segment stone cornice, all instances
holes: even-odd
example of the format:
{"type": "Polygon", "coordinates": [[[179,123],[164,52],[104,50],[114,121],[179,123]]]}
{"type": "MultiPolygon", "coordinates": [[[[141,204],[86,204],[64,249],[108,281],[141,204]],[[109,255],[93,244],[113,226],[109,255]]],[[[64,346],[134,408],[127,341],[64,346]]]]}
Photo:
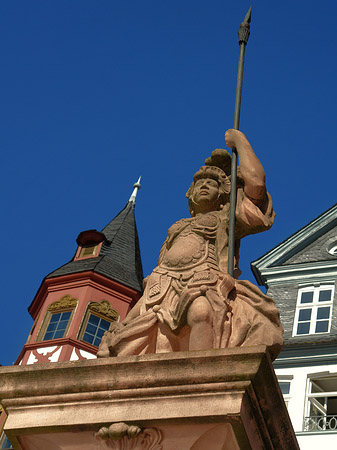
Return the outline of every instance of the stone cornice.
{"type": "MultiPolygon", "coordinates": [[[[171,429],[173,433],[177,425],[177,439],[181,437],[181,431],[189,424],[196,424],[196,430],[203,424],[232,424],[233,448],[264,448],[299,449],[265,345],[239,348],[133,356],[50,364],[37,364],[30,366],[0,367],[0,398],[8,416],[5,431],[14,448],[20,448],[20,443],[30,442],[32,435],[38,444],[33,448],[46,448],[42,444],[48,437],[53,443],[48,448],[58,449],[62,433],[66,433],[64,442],[69,443],[69,432],[77,448],[96,448],[95,433],[111,424],[125,423],[135,426],[163,428],[167,425],[174,425],[171,429]]],[[[188,445],[183,448],[220,448],[217,439],[214,446],[188,445]]],[[[177,440],[166,448],[181,448],[177,440]]],[[[221,441],[222,448],[227,447],[228,434],[227,440],[221,441]]]]}

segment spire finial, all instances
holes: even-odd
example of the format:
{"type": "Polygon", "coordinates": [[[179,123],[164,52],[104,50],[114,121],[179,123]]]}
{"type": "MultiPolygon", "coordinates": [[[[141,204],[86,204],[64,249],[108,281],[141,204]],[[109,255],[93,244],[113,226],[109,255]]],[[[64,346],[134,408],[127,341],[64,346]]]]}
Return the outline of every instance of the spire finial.
{"type": "Polygon", "coordinates": [[[141,187],[140,181],[141,179],[141,175],[138,180],[133,186],[134,188],[129,200],[131,203],[135,204],[137,193],[138,191],[141,187]]]}

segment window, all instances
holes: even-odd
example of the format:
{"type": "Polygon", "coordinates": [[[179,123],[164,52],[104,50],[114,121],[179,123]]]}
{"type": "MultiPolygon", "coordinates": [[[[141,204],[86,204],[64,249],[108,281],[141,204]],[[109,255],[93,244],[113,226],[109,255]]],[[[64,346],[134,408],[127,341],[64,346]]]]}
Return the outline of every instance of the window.
{"type": "Polygon", "coordinates": [[[102,302],[91,302],[88,307],[83,324],[81,328],[80,335],[81,340],[90,344],[94,346],[98,347],[101,341],[104,332],[108,330],[112,322],[119,320],[119,316],[118,312],[111,307],[110,303],[105,300],[100,301],[102,302]]]}
{"type": "Polygon", "coordinates": [[[79,254],[78,258],[82,258],[92,256],[96,256],[97,251],[98,247],[98,245],[93,245],[95,246],[90,246],[82,247],[79,254]]]}
{"type": "Polygon", "coordinates": [[[291,381],[293,377],[294,376],[277,376],[278,380],[283,397],[287,408],[288,408],[288,404],[290,400],[290,393],[291,381]]]}
{"type": "Polygon", "coordinates": [[[293,336],[323,333],[328,333],[330,330],[332,307],[334,291],[334,285],[323,285],[316,287],[313,286],[301,288],[298,293],[297,306],[294,323],[293,336]]]}
{"type": "Polygon", "coordinates": [[[2,433],[1,437],[0,435],[0,449],[2,450],[6,450],[13,449],[13,448],[5,433],[2,433]]]}
{"type": "Polygon", "coordinates": [[[51,314],[50,320],[46,331],[43,340],[47,340],[59,338],[62,338],[67,330],[69,321],[72,311],[63,312],[51,314]]]}
{"type": "Polygon", "coordinates": [[[332,255],[333,256],[337,256],[337,245],[336,240],[333,244],[328,247],[328,253],[332,255]]]}
{"type": "Polygon", "coordinates": [[[91,313],[89,315],[87,324],[83,335],[82,340],[97,347],[98,347],[101,341],[102,335],[103,337],[104,332],[108,330],[111,322],[104,319],[91,313]]]}
{"type": "Polygon", "coordinates": [[[44,320],[38,336],[38,341],[42,341],[54,339],[63,338],[66,334],[69,328],[75,307],[76,307],[78,300],[68,295],[64,295],[59,301],[53,303],[49,306],[44,320]]]}
{"type": "Polygon", "coordinates": [[[316,375],[312,378],[308,378],[307,384],[306,407],[303,427],[304,431],[337,431],[337,374],[326,374],[316,375]]]}

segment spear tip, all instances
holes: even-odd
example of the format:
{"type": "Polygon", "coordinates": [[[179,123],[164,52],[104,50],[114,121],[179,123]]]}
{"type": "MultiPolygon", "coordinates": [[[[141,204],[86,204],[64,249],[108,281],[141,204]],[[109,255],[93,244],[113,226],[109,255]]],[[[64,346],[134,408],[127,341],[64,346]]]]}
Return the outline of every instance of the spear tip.
{"type": "Polygon", "coordinates": [[[243,23],[248,23],[248,25],[251,21],[251,17],[252,5],[251,5],[243,21],[243,23]]]}
{"type": "Polygon", "coordinates": [[[251,15],[252,7],[251,5],[243,21],[240,26],[238,33],[239,38],[239,42],[240,46],[242,44],[246,45],[247,44],[250,33],[250,29],[251,15]]]}

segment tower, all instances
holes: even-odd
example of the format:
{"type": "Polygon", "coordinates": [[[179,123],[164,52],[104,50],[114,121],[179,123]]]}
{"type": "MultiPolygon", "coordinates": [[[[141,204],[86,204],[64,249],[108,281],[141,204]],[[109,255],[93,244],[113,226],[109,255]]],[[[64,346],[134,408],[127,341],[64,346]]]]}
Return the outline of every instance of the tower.
{"type": "Polygon", "coordinates": [[[111,322],[122,320],[141,296],[143,275],[134,210],[137,192],[140,187],[139,179],[128,202],[118,215],[100,231],[92,229],[80,232],[77,238],[77,249],[72,260],[52,272],[44,278],[39,289],[28,310],[34,321],[29,337],[15,364],[31,364],[43,362],[53,362],[95,358],[102,335],[109,327],[111,322]]]}
{"type": "MultiPolygon", "coordinates": [[[[44,278],[28,310],[34,321],[30,334],[17,359],[15,364],[30,365],[30,364],[81,360],[95,358],[101,338],[113,321],[123,320],[129,311],[141,296],[143,275],[138,236],[135,218],[135,205],[137,193],[141,186],[139,178],[125,207],[100,231],[93,229],[80,232],[76,240],[77,248],[73,259],[52,272],[44,278]]],[[[1,433],[6,417],[0,406],[0,449],[12,448],[5,434],[1,433]]]]}

